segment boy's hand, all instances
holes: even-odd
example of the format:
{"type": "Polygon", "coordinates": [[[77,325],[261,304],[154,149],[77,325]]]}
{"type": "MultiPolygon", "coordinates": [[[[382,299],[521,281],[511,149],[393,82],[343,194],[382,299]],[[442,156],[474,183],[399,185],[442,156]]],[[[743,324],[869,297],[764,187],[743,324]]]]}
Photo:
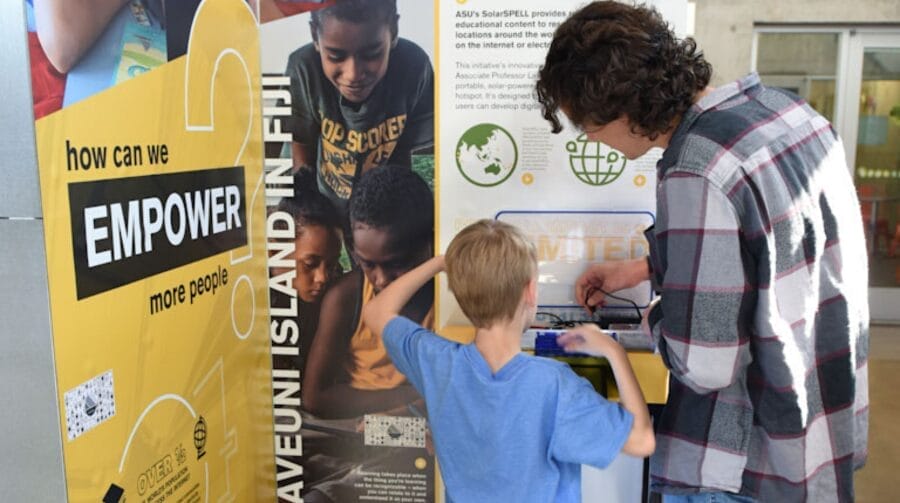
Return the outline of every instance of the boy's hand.
{"type": "Polygon", "coordinates": [[[604,357],[608,358],[614,354],[618,354],[625,351],[620,344],[604,332],[597,326],[593,324],[584,324],[567,331],[557,337],[557,344],[567,352],[572,353],[582,353],[600,357],[604,357]]]}

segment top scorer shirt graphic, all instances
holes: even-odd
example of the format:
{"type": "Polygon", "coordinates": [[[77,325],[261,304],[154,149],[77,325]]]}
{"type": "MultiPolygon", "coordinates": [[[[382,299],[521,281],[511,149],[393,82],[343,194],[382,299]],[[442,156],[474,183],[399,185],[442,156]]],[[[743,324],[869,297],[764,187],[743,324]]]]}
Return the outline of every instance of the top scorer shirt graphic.
{"type": "Polygon", "coordinates": [[[359,104],[348,102],[325,76],[319,54],[312,43],[302,46],[290,55],[286,72],[289,77],[292,101],[292,135],[295,142],[316,146],[319,189],[335,202],[344,215],[354,181],[368,169],[388,163],[410,168],[412,151],[432,144],[434,135],[433,70],[427,54],[415,43],[400,38],[391,53],[386,74],[366,100],[359,104]]]}

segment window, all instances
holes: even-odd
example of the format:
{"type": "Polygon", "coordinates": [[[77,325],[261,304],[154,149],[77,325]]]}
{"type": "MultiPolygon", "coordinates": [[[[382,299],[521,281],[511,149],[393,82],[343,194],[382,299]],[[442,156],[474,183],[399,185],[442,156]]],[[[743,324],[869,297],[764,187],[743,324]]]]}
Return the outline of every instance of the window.
{"type": "Polygon", "coordinates": [[[764,84],[787,89],[805,98],[813,107],[830,120],[843,139],[848,165],[852,170],[864,220],[869,257],[870,311],[872,319],[900,321],[900,237],[900,25],[883,23],[857,26],[813,25],[756,25],[754,37],[754,65],[764,84]]]}
{"type": "Polygon", "coordinates": [[[840,33],[811,33],[763,32],[758,34],[757,45],[757,70],[763,83],[768,86],[782,88],[801,96],[816,110],[831,121],[835,123],[835,118],[840,33]]]}

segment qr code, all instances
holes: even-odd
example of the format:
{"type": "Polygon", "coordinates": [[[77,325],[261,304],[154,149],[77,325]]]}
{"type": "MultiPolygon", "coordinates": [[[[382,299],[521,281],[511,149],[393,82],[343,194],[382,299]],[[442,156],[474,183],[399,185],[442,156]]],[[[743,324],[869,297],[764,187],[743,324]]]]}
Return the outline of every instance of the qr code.
{"type": "Polygon", "coordinates": [[[113,380],[112,369],[97,376],[66,392],[64,396],[68,440],[71,441],[115,415],[115,401],[113,387],[113,380]]]}
{"type": "Polygon", "coordinates": [[[376,446],[408,447],[421,448],[425,447],[425,441],[427,424],[425,418],[417,417],[408,417],[377,415],[364,415],[365,426],[364,441],[365,445],[376,446]]]}

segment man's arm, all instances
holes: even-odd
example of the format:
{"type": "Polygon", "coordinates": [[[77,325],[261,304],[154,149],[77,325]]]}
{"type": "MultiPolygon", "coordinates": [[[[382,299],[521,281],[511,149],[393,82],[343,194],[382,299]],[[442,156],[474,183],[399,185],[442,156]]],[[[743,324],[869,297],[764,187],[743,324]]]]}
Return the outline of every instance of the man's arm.
{"type": "Polygon", "coordinates": [[[749,347],[750,332],[757,291],[748,282],[744,267],[748,259],[742,252],[740,223],[732,203],[722,191],[704,178],[690,175],[675,175],[664,179],[658,191],[658,211],[655,234],[660,259],[665,266],[660,301],[651,308],[647,318],[653,336],[667,366],[676,378],[697,393],[706,393],[728,387],[752,359],[749,347]]]}
{"type": "Polygon", "coordinates": [[[370,301],[363,309],[362,317],[363,321],[372,331],[380,337],[387,323],[400,314],[401,310],[418,290],[436,275],[445,269],[443,255],[432,258],[396,279],[370,301]]]}

